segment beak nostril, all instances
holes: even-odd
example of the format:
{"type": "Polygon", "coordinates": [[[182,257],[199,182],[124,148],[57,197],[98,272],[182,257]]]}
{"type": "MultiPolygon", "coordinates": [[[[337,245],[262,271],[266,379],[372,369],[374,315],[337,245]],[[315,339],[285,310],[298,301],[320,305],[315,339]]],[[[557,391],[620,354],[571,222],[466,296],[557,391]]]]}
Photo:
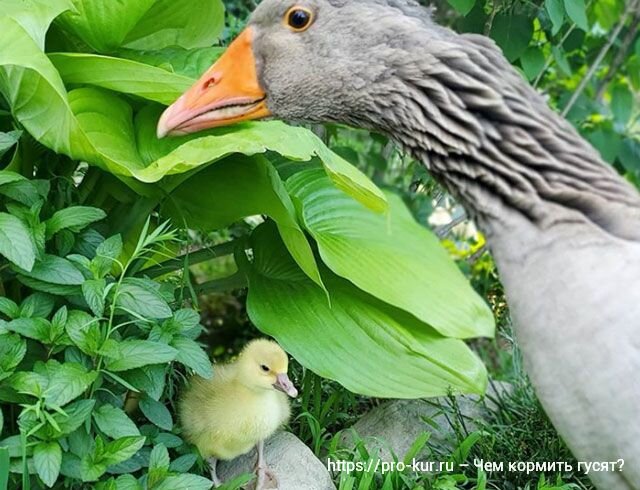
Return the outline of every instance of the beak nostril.
{"type": "Polygon", "coordinates": [[[205,90],[219,83],[220,79],[214,75],[206,80],[203,84],[203,89],[205,90]]]}

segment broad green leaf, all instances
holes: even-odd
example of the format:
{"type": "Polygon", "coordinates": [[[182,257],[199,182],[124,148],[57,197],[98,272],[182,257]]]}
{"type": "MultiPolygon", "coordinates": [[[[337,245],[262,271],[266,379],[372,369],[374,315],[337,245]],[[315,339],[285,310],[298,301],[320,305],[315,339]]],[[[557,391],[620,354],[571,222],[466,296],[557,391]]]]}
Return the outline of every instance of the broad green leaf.
{"type": "Polygon", "coordinates": [[[626,138],[621,146],[618,157],[626,170],[640,175],[640,141],[630,138],[626,138]]]}
{"type": "Polygon", "coordinates": [[[564,7],[563,0],[545,0],[545,7],[550,19],[552,23],[552,34],[554,35],[558,33],[564,23],[565,11],[564,7]]]}
{"type": "Polygon", "coordinates": [[[210,231],[224,228],[244,217],[256,215],[269,215],[277,224],[281,235],[290,252],[300,266],[312,280],[322,287],[321,281],[312,250],[304,233],[297,222],[295,208],[275,168],[264,158],[257,156],[253,157],[235,156],[226,159],[199,172],[179,186],[172,194],[163,211],[179,226],[186,222],[189,227],[210,231]]]}
{"type": "Polygon", "coordinates": [[[20,315],[20,309],[16,303],[8,298],[0,296],[0,313],[2,313],[11,319],[12,319],[20,315]]]}
{"type": "Polygon", "coordinates": [[[221,0],[204,0],[197,2],[189,0],[157,0],[154,4],[127,35],[124,46],[130,48],[141,50],[155,50],[173,46],[178,46],[184,48],[198,48],[211,46],[218,38],[224,26],[224,6],[221,0]]]}
{"type": "Polygon", "coordinates": [[[516,60],[521,56],[528,46],[533,34],[533,23],[531,19],[525,15],[510,15],[505,13],[496,15],[492,24],[490,35],[502,49],[508,60],[512,62],[516,60]]]}
{"type": "Polygon", "coordinates": [[[49,383],[45,395],[45,401],[48,406],[62,406],[81,395],[91,384],[96,378],[98,373],[95,371],[89,371],[83,366],[79,364],[66,362],[63,365],[55,361],[49,361],[46,365],[46,371],[49,379],[49,383]]]}
{"type": "Polygon", "coordinates": [[[291,193],[301,203],[303,224],[316,241],[323,261],[333,272],[349,280],[361,289],[392,305],[411,313],[446,336],[460,338],[483,336],[493,336],[495,327],[492,312],[481,297],[477,295],[434,235],[415,221],[400,199],[393,195],[386,196],[390,206],[389,216],[374,213],[335,187],[321,171],[308,170],[296,174],[288,180],[287,185],[291,193]]]}
{"type": "Polygon", "coordinates": [[[169,469],[170,461],[169,454],[167,448],[162,444],[157,444],[153,449],[150,456],[149,463],[149,468],[151,469],[160,468],[169,469]]]}
{"type": "Polygon", "coordinates": [[[129,436],[139,436],[140,432],[134,423],[123,410],[112,405],[106,404],[93,411],[93,417],[100,430],[108,436],[114,439],[129,436]]]}
{"type": "Polygon", "coordinates": [[[96,256],[91,261],[89,268],[93,273],[96,278],[103,278],[108,275],[110,271],[114,268],[114,265],[121,254],[123,249],[122,239],[120,235],[116,235],[107,239],[96,248],[96,256]]]}
{"type": "Polygon", "coordinates": [[[180,456],[170,463],[170,471],[180,473],[185,473],[189,471],[197,461],[198,456],[192,453],[180,456]]]}
{"type": "Polygon", "coordinates": [[[614,162],[622,148],[622,140],[619,134],[611,129],[599,129],[587,135],[587,138],[598,151],[604,160],[610,163],[614,163],[614,162]]]}
{"type": "Polygon", "coordinates": [[[172,73],[160,68],[129,60],[99,55],[76,53],[59,53],[48,55],[58,70],[65,83],[93,85],[115,91],[139,96],[143,98],[168,105],[174,101],[194,83],[194,79],[172,73]]]}
{"type": "Polygon", "coordinates": [[[164,404],[148,396],[144,396],[140,401],[139,405],[140,409],[147,419],[157,426],[164,430],[171,431],[173,427],[173,420],[171,414],[164,404]]]}
{"type": "Polygon", "coordinates": [[[177,336],[171,341],[171,346],[177,349],[178,353],[175,360],[194,370],[195,373],[204,378],[208,379],[213,376],[213,371],[211,362],[206,354],[200,346],[195,341],[183,336],[177,336]]]}
{"type": "Polygon", "coordinates": [[[86,354],[93,355],[97,353],[102,341],[102,337],[100,332],[98,319],[82,311],[73,310],[68,313],[68,318],[65,327],[66,332],[71,340],[80,350],[86,354]]]}
{"type": "Polygon", "coordinates": [[[60,432],[55,431],[57,435],[66,435],[72,433],[84,423],[91,414],[96,400],[79,400],[71,403],[64,408],[65,415],[57,412],[52,415],[54,419],[60,428],[60,432]]]}
{"type": "Polygon", "coordinates": [[[53,297],[43,293],[37,292],[30,295],[21,303],[19,313],[21,317],[40,317],[45,318],[49,316],[53,310],[55,303],[53,297]]]}
{"type": "Polygon", "coordinates": [[[586,6],[584,0],[564,0],[564,4],[566,12],[569,18],[581,29],[585,31],[589,31],[589,25],[586,13],[586,6]]]}
{"type": "Polygon", "coordinates": [[[118,343],[118,351],[119,357],[114,359],[108,359],[106,365],[109,370],[117,372],[136,368],[153,364],[161,364],[169,362],[175,359],[177,355],[177,350],[165,344],[143,340],[126,340],[118,343]]]}
{"type": "Polygon", "coordinates": [[[2,335],[0,345],[0,376],[2,372],[6,373],[12,371],[21,362],[25,355],[27,349],[25,340],[18,335],[6,333],[2,335]]]}
{"type": "Polygon", "coordinates": [[[167,477],[167,478],[154,487],[154,490],[207,490],[213,487],[213,483],[210,479],[191,474],[182,474],[167,477]]]}
{"type": "Polygon", "coordinates": [[[106,286],[106,281],[103,279],[96,279],[94,280],[86,280],[82,285],[82,290],[84,298],[92,312],[98,317],[103,316],[105,305],[104,295],[106,286]]]}
{"type": "Polygon", "coordinates": [[[140,316],[144,318],[160,319],[172,317],[172,313],[171,309],[162,295],[159,290],[159,284],[150,280],[130,277],[123,280],[117,291],[116,306],[129,312],[140,316]]]}
{"type": "Polygon", "coordinates": [[[83,41],[98,52],[109,52],[121,46],[126,36],[142,18],[157,0],[120,0],[116,2],[109,1],[81,0],[73,0],[75,11],[66,13],[57,20],[69,31],[76,35],[83,41]]]}
{"type": "Polygon", "coordinates": [[[544,55],[540,49],[536,47],[529,47],[523,54],[520,59],[521,64],[526,76],[530,81],[535,79],[540,73],[544,67],[546,61],[544,55]]]}
{"type": "Polygon", "coordinates": [[[194,49],[187,49],[176,47],[171,47],[160,50],[150,51],[142,51],[125,49],[118,51],[118,55],[124,58],[165,69],[169,71],[192,79],[192,83],[202,75],[220,56],[224,52],[225,48],[219,47],[210,47],[194,49]]]}
{"type": "MultiPolygon", "coordinates": [[[[7,132],[0,132],[0,158],[3,155],[19,141],[22,131],[18,130],[7,132]]],[[[13,174],[18,177],[21,178],[17,180],[25,179],[18,174],[14,174],[13,172],[4,171],[0,171],[0,185],[5,184],[4,179],[6,174],[13,174]]]]}
{"type": "Polygon", "coordinates": [[[482,394],[486,385],[486,370],[475,354],[461,340],[445,338],[410,314],[389,305],[365,293],[327,270],[323,270],[323,277],[331,298],[331,306],[327,303],[325,295],[302,272],[288,254],[272,224],[267,223],[257,228],[252,237],[254,262],[248,269],[249,278],[248,313],[255,325],[266,334],[272,336],[303,365],[319,375],[337,381],[351,391],[369,396],[401,398],[414,398],[445,395],[450,390],[482,394]]]}
{"type": "Polygon", "coordinates": [[[21,271],[22,275],[47,283],[62,285],[80,285],[84,282],[84,277],[80,271],[68,260],[54,255],[45,254],[42,260],[38,260],[30,271],[21,271]]]}
{"type": "Polygon", "coordinates": [[[611,92],[611,110],[616,121],[623,126],[627,125],[631,117],[634,107],[634,97],[632,93],[626,85],[616,85],[611,92]]]}
{"type": "Polygon", "coordinates": [[[36,43],[40,49],[44,49],[45,39],[45,35],[52,21],[63,12],[73,8],[73,4],[71,0],[2,0],[2,8],[0,15],[10,18],[18,24],[36,43]]]}
{"type": "Polygon", "coordinates": [[[125,461],[130,458],[144,445],[145,437],[141,436],[129,436],[120,438],[107,444],[104,449],[103,457],[101,458],[101,462],[109,465],[113,465],[125,461]]]}
{"type": "Polygon", "coordinates": [[[552,52],[558,66],[563,73],[567,76],[572,76],[572,70],[570,65],[567,59],[565,51],[563,50],[561,46],[552,46],[552,52]]]}
{"type": "Polygon", "coordinates": [[[59,475],[62,459],[62,451],[60,445],[54,441],[49,442],[40,442],[35,445],[33,454],[34,464],[38,475],[48,487],[52,487],[55,483],[59,475]]]}
{"type": "MultiPolygon", "coordinates": [[[[24,181],[27,179],[23,176],[15,172],[7,170],[0,170],[0,186],[20,181],[24,181]]],[[[5,137],[11,133],[0,133],[0,148],[2,148],[2,145],[10,143],[11,138],[7,138],[5,137]]]]}
{"type": "Polygon", "coordinates": [[[236,125],[232,128],[219,128],[206,133],[202,136],[188,136],[158,140],[156,136],[156,125],[161,112],[152,108],[140,112],[136,119],[136,137],[140,153],[144,161],[149,163],[144,169],[135,172],[135,177],[144,182],[156,182],[165,176],[184,173],[211,162],[219,160],[233,153],[240,153],[248,156],[273,151],[293,161],[308,161],[315,157],[321,159],[328,174],[338,186],[370,208],[379,211],[386,209],[386,203],[384,195],[363,173],[336,154],[329,150],[315,134],[305,128],[288,126],[279,121],[250,122],[236,125]]]}
{"type": "Polygon", "coordinates": [[[138,482],[134,476],[130,475],[120,475],[116,480],[116,490],[143,490],[143,488],[138,482]]]}
{"type": "Polygon", "coordinates": [[[47,231],[47,237],[50,237],[62,230],[69,228],[73,231],[79,231],[83,228],[92,223],[106,218],[106,213],[102,210],[97,208],[82,206],[71,206],[55,212],[53,216],[45,222],[47,231]]]}
{"type": "Polygon", "coordinates": [[[2,255],[19,267],[27,271],[31,271],[34,265],[36,257],[36,252],[30,232],[27,226],[18,218],[10,214],[0,212],[0,255],[2,255]]]}
{"type": "Polygon", "coordinates": [[[454,7],[457,11],[464,15],[466,15],[472,10],[476,3],[476,0],[448,0],[448,3],[454,7]]]}
{"type": "Polygon", "coordinates": [[[50,322],[42,318],[19,318],[6,323],[6,328],[25,337],[40,341],[41,342],[46,342],[49,338],[50,322]]]}

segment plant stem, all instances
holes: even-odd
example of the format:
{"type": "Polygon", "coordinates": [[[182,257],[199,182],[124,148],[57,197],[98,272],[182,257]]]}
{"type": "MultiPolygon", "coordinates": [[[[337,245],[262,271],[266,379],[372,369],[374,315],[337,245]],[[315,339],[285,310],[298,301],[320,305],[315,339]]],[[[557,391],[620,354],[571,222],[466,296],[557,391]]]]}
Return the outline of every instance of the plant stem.
{"type": "Polygon", "coordinates": [[[247,282],[246,275],[239,271],[232,275],[224,278],[210,281],[200,284],[194,286],[195,291],[198,295],[217,292],[226,292],[247,287],[247,282]]]}
{"type": "Polygon", "coordinates": [[[184,267],[185,257],[190,265],[198,264],[216,258],[232,255],[236,247],[242,244],[245,239],[235,239],[230,241],[194,252],[189,252],[170,260],[141,271],[150,278],[155,278],[178,270],[184,267]]]}

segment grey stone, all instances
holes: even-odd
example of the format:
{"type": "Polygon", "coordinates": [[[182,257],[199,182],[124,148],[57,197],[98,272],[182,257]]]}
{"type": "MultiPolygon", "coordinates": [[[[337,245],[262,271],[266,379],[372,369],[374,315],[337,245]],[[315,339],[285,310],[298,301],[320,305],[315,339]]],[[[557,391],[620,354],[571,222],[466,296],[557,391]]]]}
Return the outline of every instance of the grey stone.
{"type": "MultiPolygon", "coordinates": [[[[372,457],[378,456],[384,462],[394,461],[394,455],[401,462],[413,444],[424,432],[429,432],[428,448],[451,452],[454,432],[453,424],[463,424],[466,431],[470,432],[477,428],[477,421],[485,416],[488,410],[496,409],[493,400],[512,388],[509,383],[494,382],[488,389],[484,402],[477,395],[455,397],[461,416],[461,421],[454,415],[451,403],[447,398],[437,398],[430,400],[390,400],[371,410],[355,423],[351,431],[346,431],[341,442],[344,447],[354,447],[354,437],[362,439],[372,457]]],[[[418,459],[426,457],[428,451],[426,447],[422,452],[417,455],[418,459]]]]}
{"type": "MultiPolygon", "coordinates": [[[[285,432],[279,432],[265,442],[265,460],[271,471],[277,478],[278,490],[336,490],[331,477],[325,466],[313,453],[308,447],[293,434],[285,432]]],[[[255,467],[257,455],[255,449],[249,453],[231,461],[220,461],[218,465],[218,475],[224,483],[240,475],[253,472],[255,467]]]]}

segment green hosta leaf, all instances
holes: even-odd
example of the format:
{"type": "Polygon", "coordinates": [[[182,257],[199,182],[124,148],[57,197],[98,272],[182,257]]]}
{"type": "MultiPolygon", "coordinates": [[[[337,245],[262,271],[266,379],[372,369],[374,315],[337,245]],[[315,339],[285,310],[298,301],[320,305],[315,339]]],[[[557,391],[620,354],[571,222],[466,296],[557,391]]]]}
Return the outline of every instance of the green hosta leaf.
{"type": "Polygon", "coordinates": [[[564,0],[565,9],[569,18],[580,28],[585,31],[589,31],[589,26],[587,17],[586,12],[586,6],[584,0],[564,0]]]}
{"type": "Polygon", "coordinates": [[[552,23],[552,34],[554,35],[558,33],[564,23],[565,11],[564,7],[563,0],[545,0],[545,7],[550,19],[552,23]]]}
{"type": "MultiPolygon", "coordinates": [[[[22,131],[18,130],[7,132],[0,132],[0,158],[3,155],[19,141],[22,131]]],[[[4,171],[0,171],[0,185],[4,184],[5,175],[12,172],[4,171]]],[[[21,178],[17,180],[25,179],[18,174],[13,174],[21,178]]]]}
{"type": "Polygon", "coordinates": [[[93,382],[96,378],[98,373],[95,371],[89,371],[83,366],[79,364],[67,362],[63,364],[50,360],[46,365],[46,370],[49,380],[48,386],[45,392],[45,400],[46,404],[60,407],[81,395],[93,382]]]}
{"type": "Polygon", "coordinates": [[[409,398],[444,395],[451,389],[464,392],[482,393],[486,385],[486,370],[475,354],[460,340],[445,338],[413,316],[389,305],[361,291],[347,281],[323,270],[323,277],[331,298],[330,306],[321,290],[302,273],[283,247],[272,224],[268,223],[257,228],[252,237],[254,248],[254,264],[249,267],[249,291],[247,308],[250,318],[263,332],[274,337],[303,365],[321,376],[336,380],[352,391],[370,396],[409,398]]]}
{"type": "Polygon", "coordinates": [[[415,221],[400,199],[392,194],[387,196],[390,207],[390,217],[374,213],[332,185],[331,181],[320,171],[309,170],[298,173],[287,181],[288,188],[301,204],[303,224],[317,242],[322,259],[335,273],[350,280],[358,287],[390,304],[408,311],[446,336],[461,338],[480,336],[492,336],[494,332],[493,314],[484,301],[477,295],[434,235],[415,221]]]}
{"type": "Polygon", "coordinates": [[[42,260],[37,261],[30,271],[21,271],[23,275],[43,282],[60,285],[80,285],[84,282],[84,277],[80,271],[68,260],[57,256],[45,254],[42,260]]]}
{"type": "Polygon", "coordinates": [[[139,407],[147,419],[160,428],[169,431],[173,429],[173,420],[171,414],[164,404],[148,396],[144,396],[140,401],[139,407]]]}
{"type": "Polygon", "coordinates": [[[533,34],[533,23],[531,19],[525,15],[519,15],[497,14],[493,22],[490,35],[502,49],[508,60],[512,62],[516,60],[521,56],[528,46],[533,34]]]}
{"type": "Polygon", "coordinates": [[[44,49],[46,31],[53,20],[64,11],[71,9],[73,5],[71,0],[3,0],[0,14],[13,20],[32,38],[40,49],[44,49]]]}
{"type": "Polygon", "coordinates": [[[140,432],[134,423],[123,410],[111,405],[103,405],[93,412],[94,419],[97,425],[103,433],[114,439],[129,436],[139,436],[140,432]]]}
{"type": "Polygon", "coordinates": [[[62,459],[62,451],[60,445],[56,442],[39,442],[34,447],[33,458],[36,471],[38,475],[48,487],[52,487],[55,483],[59,475],[62,459]]]}
{"type": "Polygon", "coordinates": [[[0,212],[0,255],[2,255],[19,267],[28,271],[32,269],[34,265],[36,257],[36,252],[29,229],[21,220],[14,216],[9,214],[0,212]]]}
{"type": "Polygon", "coordinates": [[[165,344],[150,341],[140,340],[126,340],[118,343],[118,351],[119,357],[114,359],[109,359],[106,364],[108,369],[115,372],[122,371],[153,364],[161,364],[169,362],[175,359],[177,355],[177,350],[165,344]]]}
{"type": "Polygon", "coordinates": [[[246,157],[238,155],[226,159],[199,172],[179,186],[172,194],[165,211],[179,225],[185,221],[189,227],[207,230],[221,229],[247,216],[260,215],[268,215],[277,223],[282,237],[295,260],[311,279],[322,287],[319,274],[312,250],[296,219],[295,208],[276,170],[264,157],[246,157]]]}
{"type": "Polygon", "coordinates": [[[116,2],[105,2],[89,0],[73,0],[76,12],[68,12],[60,17],[59,22],[68,30],[77,36],[83,41],[98,52],[109,52],[121,46],[126,36],[142,18],[157,0],[123,0],[116,2]]]}
{"type": "Polygon", "coordinates": [[[124,93],[135,95],[167,105],[174,101],[194,83],[194,79],[172,73],[160,68],[129,60],[92,54],[70,53],[49,54],[49,57],[58,70],[65,83],[82,84],[88,84],[124,93]]]}
{"type": "Polygon", "coordinates": [[[196,374],[204,378],[208,379],[213,376],[213,371],[211,362],[206,354],[200,346],[194,341],[186,337],[180,336],[174,338],[171,344],[178,352],[176,359],[177,361],[194,370],[196,374]]]}
{"type": "Polygon", "coordinates": [[[224,6],[222,0],[206,0],[195,3],[190,0],[157,0],[128,34],[125,40],[125,47],[141,50],[155,50],[173,46],[178,46],[184,48],[197,48],[211,46],[218,38],[224,26],[224,6]]]}
{"type": "Polygon", "coordinates": [[[58,211],[46,222],[47,237],[50,237],[62,230],[69,228],[73,231],[79,231],[83,228],[92,223],[106,218],[106,213],[102,210],[97,208],[81,206],[73,206],[58,211]]]}
{"type": "Polygon", "coordinates": [[[110,465],[116,464],[125,461],[130,458],[144,445],[145,437],[141,436],[132,436],[120,438],[110,443],[105,446],[101,462],[110,465]]]}
{"type": "Polygon", "coordinates": [[[148,65],[155,66],[192,79],[192,83],[204,73],[221,55],[225,49],[220,47],[210,47],[195,49],[187,49],[176,47],[169,47],[161,50],[147,51],[129,50],[127,49],[118,51],[119,56],[148,65]]]}
{"type": "Polygon", "coordinates": [[[294,161],[308,161],[315,157],[321,159],[328,174],[338,186],[370,208],[379,211],[386,209],[386,203],[384,195],[363,173],[327,148],[318,137],[304,128],[288,126],[280,121],[252,122],[235,125],[233,129],[225,128],[210,131],[204,135],[189,136],[159,140],[156,137],[156,126],[160,113],[152,108],[140,112],[136,119],[137,140],[142,158],[149,163],[144,169],[134,173],[136,177],[144,182],[155,182],[168,175],[185,173],[207,163],[219,160],[233,153],[240,153],[250,156],[272,151],[294,161]]]}
{"type": "Polygon", "coordinates": [[[125,278],[118,290],[116,303],[117,307],[121,308],[140,316],[147,318],[160,319],[172,317],[172,311],[159,290],[159,284],[147,279],[133,278],[125,278]]]}
{"type": "Polygon", "coordinates": [[[206,478],[191,474],[183,474],[168,477],[154,487],[154,490],[207,490],[213,487],[213,482],[206,478]]]}
{"type": "Polygon", "coordinates": [[[103,315],[105,306],[105,300],[104,296],[106,285],[106,281],[103,279],[96,279],[94,280],[86,280],[82,285],[82,290],[84,298],[91,310],[97,317],[101,317],[103,315]]]}
{"type": "Polygon", "coordinates": [[[523,54],[520,59],[521,64],[526,76],[530,81],[535,79],[540,73],[544,67],[546,61],[544,55],[540,49],[536,47],[529,47],[523,54]]]}
{"type": "Polygon", "coordinates": [[[464,15],[466,15],[472,10],[476,3],[476,0],[448,0],[448,3],[454,7],[457,11],[464,15]]]}

